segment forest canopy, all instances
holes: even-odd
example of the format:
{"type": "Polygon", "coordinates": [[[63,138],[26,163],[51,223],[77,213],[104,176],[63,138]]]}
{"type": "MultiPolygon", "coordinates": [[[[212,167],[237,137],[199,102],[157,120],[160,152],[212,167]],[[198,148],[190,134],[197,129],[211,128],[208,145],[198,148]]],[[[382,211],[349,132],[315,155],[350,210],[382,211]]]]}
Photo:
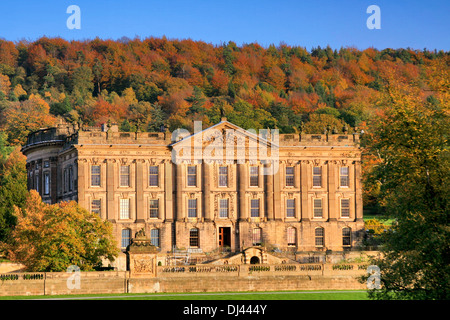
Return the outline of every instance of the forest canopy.
{"type": "Polygon", "coordinates": [[[68,41],[61,38],[48,38],[44,37],[32,42],[25,41],[13,42],[0,40],[0,132],[6,133],[6,145],[11,146],[23,144],[28,133],[40,128],[54,125],[59,116],[70,122],[79,122],[91,126],[110,121],[119,124],[123,131],[156,131],[163,124],[171,131],[178,128],[192,129],[194,120],[200,120],[207,126],[218,122],[223,115],[244,129],[279,128],[281,133],[305,132],[314,133],[322,132],[329,125],[340,132],[345,125],[352,133],[356,127],[364,128],[371,119],[384,113],[379,99],[391,74],[399,74],[402,80],[420,89],[428,99],[433,99],[432,83],[436,67],[449,69],[449,52],[406,49],[389,49],[379,50],[372,48],[361,50],[350,47],[336,49],[316,47],[309,51],[302,47],[283,44],[264,47],[254,43],[238,46],[232,42],[215,45],[200,41],[160,38],[105,40],[68,41]]]}

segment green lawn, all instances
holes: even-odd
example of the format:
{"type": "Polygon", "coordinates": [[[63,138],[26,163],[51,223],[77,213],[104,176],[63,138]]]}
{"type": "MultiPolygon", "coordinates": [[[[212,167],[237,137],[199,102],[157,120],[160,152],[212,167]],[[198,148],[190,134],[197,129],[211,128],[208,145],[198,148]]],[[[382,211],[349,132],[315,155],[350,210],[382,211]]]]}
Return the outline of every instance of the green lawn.
{"type": "Polygon", "coordinates": [[[75,295],[53,296],[28,296],[6,297],[0,297],[0,300],[38,299],[56,299],[107,300],[111,299],[116,300],[368,300],[367,292],[363,291],[333,291],[328,290],[324,291],[296,291],[274,292],[233,292],[211,293],[165,293],[143,294],[113,294],[91,295],[75,295]]]}

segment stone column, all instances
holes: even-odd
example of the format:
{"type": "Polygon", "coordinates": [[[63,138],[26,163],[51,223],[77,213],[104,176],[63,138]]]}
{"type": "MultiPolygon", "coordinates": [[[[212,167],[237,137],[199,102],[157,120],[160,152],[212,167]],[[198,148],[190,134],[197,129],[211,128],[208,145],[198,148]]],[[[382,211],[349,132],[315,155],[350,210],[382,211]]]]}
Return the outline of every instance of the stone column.
{"type": "MultiPolygon", "coordinates": [[[[88,176],[88,171],[86,168],[88,165],[86,159],[76,159],[77,171],[77,189],[78,201],[79,205],[89,210],[89,205],[90,204],[86,203],[85,197],[86,183],[88,176]]],[[[53,185],[53,179],[54,181],[53,175],[56,174],[56,165],[54,165],[52,160],[51,165],[51,173],[52,187],[53,185]]],[[[54,194],[56,190],[51,190],[52,200],[53,201],[54,194]]]]}
{"type": "Polygon", "coordinates": [[[274,219],[276,220],[280,220],[282,219],[281,206],[281,187],[282,179],[280,179],[280,172],[282,169],[285,173],[285,165],[280,162],[278,170],[274,172],[273,179],[273,191],[274,197],[273,195],[274,201],[274,219]]]}
{"type": "Polygon", "coordinates": [[[333,221],[340,217],[337,209],[340,206],[336,206],[336,194],[339,177],[340,175],[336,176],[336,166],[336,161],[327,161],[327,165],[326,167],[328,171],[327,174],[328,182],[327,180],[328,202],[328,219],[333,221]]]}
{"type": "Polygon", "coordinates": [[[309,190],[308,183],[308,166],[307,162],[303,160],[300,165],[300,170],[301,174],[300,178],[301,184],[300,182],[301,188],[301,220],[308,220],[309,215],[308,212],[308,188],[309,190]]]}
{"type": "Polygon", "coordinates": [[[266,174],[263,177],[265,184],[266,206],[266,211],[268,220],[272,220],[275,218],[274,213],[274,174],[273,165],[271,164],[265,164],[264,166],[264,170],[266,174]]]}
{"type": "Polygon", "coordinates": [[[139,223],[144,223],[145,221],[145,212],[144,207],[145,209],[144,196],[144,187],[145,183],[144,174],[144,160],[140,159],[136,161],[136,222],[139,223]]]}
{"type": "Polygon", "coordinates": [[[238,218],[241,220],[246,220],[248,217],[248,213],[245,194],[247,181],[247,164],[245,163],[239,163],[238,165],[239,179],[239,188],[238,186],[239,194],[239,213],[238,218]]]}
{"type": "Polygon", "coordinates": [[[115,176],[115,169],[114,171],[115,164],[115,160],[109,159],[107,161],[106,167],[107,165],[106,172],[106,181],[107,203],[107,213],[106,218],[110,221],[115,222],[116,219],[115,214],[115,200],[114,196],[115,190],[114,186],[115,176]]]}
{"type": "Polygon", "coordinates": [[[176,220],[178,221],[182,221],[184,217],[183,210],[182,192],[184,188],[183,187],[185,182],[183,178],[183,165],[181,164],[177,164],[176,167],[176,178],[177,176],[176,183],[176,220]]]}
{"type": "MultiPolygon", "coordinates": [[[[356,221],[362,221],[363,217],[363,204],[362,193],[361,172],[361,161],[355,161],[354,164],[354,173],[355,171],[354,178],[355,176],[353,185],[355,192],[355,217],[356,221]]],[[[352,168],[352,166],[349,167],[352,168]]]]}
{"type": "Polygon", "coordinates": [[[211,168],[211,164],[207,163],[204,160],[202,165],[203,167],[202,173],[203,177],[202,181],[203,181],[202,185],[203,193],[203,216],[205,220],[206,221],[210,221],[212,220],[211,209],[211,172],[212,172],[211,168]]]}
{"type": "Polygon", "coordinates": [[[173,203],[173,187],[172,170],[173,166],[171,162],[169,161],[164,161],[164,177],[165,203],[165,213],[163,219],[168,220],[166,221],[171,222],[174,220],[173,203]]]}

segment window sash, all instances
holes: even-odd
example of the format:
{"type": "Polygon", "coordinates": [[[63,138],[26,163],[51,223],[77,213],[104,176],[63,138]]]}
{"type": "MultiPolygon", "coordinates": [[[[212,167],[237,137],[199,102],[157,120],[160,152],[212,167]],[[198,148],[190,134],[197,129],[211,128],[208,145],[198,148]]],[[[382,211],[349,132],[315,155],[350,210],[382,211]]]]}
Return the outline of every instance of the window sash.
{"type": "Polygon", "coordinates": [[[152,218],[158,218],[159,214],[159,199],[150,199],[149,202],[149,217],[152,218]]]}
{"type": "Polygon", "coordinates": [[[320,198],[318,199],[314,199],[313,204],[313,210],[314,218],[322,218],[323,216],[323,210],[322,199],[320,198]]]}
{"type": "Polygon", "coordinates": [[[100,165],[94,165],[92,166],[91,167],[91,186],[100,186],[101,182],[101,169],[100,165]]]}
{"type": "Polygon", "coordinates": [[[193,218],[197,217],[197,199],[188,199],[188,216],[189,218],[193,218]]]}
{"type": "Polygon", "coordinates": [[[349,217],[350,215],[350,199],[341,199],[341,217],[349,217]]]}
{"type": "Polygon", "coordinates": [[[49,195],[50,193],[50,176],[49,172],[45,172],[44,175],[44,195],[49,195]]]}
{"type": "Polygon", "coordinates": [[[259,185],[259,167],[255,166],[251,166],[250,169],[250,186],[253,187],[258,187],[259,185]]]}
{"type": "Polygon", "coordinates": [[[295,217],[295,199],[287,199],[286,202],[286,217],[295,217]]]}
{"type": "Polygon", "coordinates": [[[101,211],[101,200],[99,199],[95,199],[91,201],[91,212],[99,215],[100,217],[101,211]]]}
{"type": "Polygon", "coordinates": [[[321,167],[313,167],[313,187],[321,187],[322,185],[322,172],[321,167]]]}
{"type": "Polygon", "coordinates": [[[189,236],[189,246],[192,247],[199,247],[199,230],[195,228],[194,229],[190,229],[189,236]]]}
{"type": "Polygon", "coordinates": [[[286,167],[286,172],[285,176],[286,182],[286,186],[294,186],[294,167],[286,167]]]}
{"type": "Polygon", "coordinates": [[[130,199],[120,199],[120,219],[130,219],[130,199]]]}
{"type": "Polygon", "coordinates": [[[187,169],[187,186],[190,186],[195,187],[197,184],[197,167],[195,166],[188,166],[187,169]]]}
{"type": "Polygon", "coordinates": [[[120,186],[125,187],[131,186],[130,185],[130,166],[121,166],[120,169],[120,186]]]}
{"type": "Polygon", "coordinates": [[[262,231],[262,229],[260,228],[254,228],[252,232],[252,244],[255,245],[261,245],[262,231]]]}
{"type": "Polygon", "coordinates": [[[260,200],[258,199],[251,199],[251,217],[259,217],[260,215],[260,200]]]}
{"type": "Polygon", "coordinates": [[[121,246],[123,248],[125,248],[130,244],[131,240],[131,230],[129,229],[122,229],[122,233],[121,246]]]}
{"type": "Polygon", "coordinates": [[[224,166],[220,166],[222,167],[219,167],[219,187],[227,187],[228,185],[228,167],[224,166]]]}
{"type": "Polygon", "coordinates": [[[220,199],[219,208],[219,217],[224,218],[228,218],[229,206],[229,200],[227,199],[220,199]]]}
{"type": "Polygon", "coordinates": [[[340,186],[343,187],[349,187],[349,167],[341,167],[340,170],[340,186]]]}
{"type": "Polygon", "coordinates": [[[157,166],[150,166],[149,169],[149,186],[158,186],[159,178],[158,180],[159,171],[159,167],[157,166]]]}
{"type": "Polygon", "coordinates": [[[150,234],[150,240],[152,245],[156,247],[159,247],[160,245],[160,234],[159,229],[151,229],[150,234]]]}
{"type": "Polygon", "coordinates": [[[347,227],[342,229],[342,241],[343,246],[351,246],[351,228],[347,227]]]}
{"type": "Polygon", "coordinates": [[[315,231],[315,246],[318,247],[323,247],[324,245],[324,229],[322,228],[316,228],[315,231]]]}
{"type": "Polygon", "coordinates": [[[296,229],[292,227],[289,227],[287,230],[287,242],[288,246],[294,246],[296,243],[296,229]]]}

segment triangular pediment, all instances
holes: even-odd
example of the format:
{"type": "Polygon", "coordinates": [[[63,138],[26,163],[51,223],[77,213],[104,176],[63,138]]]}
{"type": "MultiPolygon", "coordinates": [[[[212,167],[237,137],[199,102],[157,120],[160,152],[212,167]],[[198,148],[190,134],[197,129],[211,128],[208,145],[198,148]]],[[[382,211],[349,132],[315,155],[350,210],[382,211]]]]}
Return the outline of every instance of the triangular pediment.
{"type": "Polygon", "coordinates": [[[180,160],[181,159],[187,160],[190,158],[215,161],[221,159],[229,161],[233,161],[244,157],[248,159],[265,160],[267,154],[270,155],[274,150],[278,151],[278,134],[275,135],[273,131],[269,130],[259,130],[259,133],[254,130],[246,130],[225,120],[217,124],[203,130],[199,130],[193,134],[185,134],[183,138],[175,142],[170,145],[180,160]]]}

